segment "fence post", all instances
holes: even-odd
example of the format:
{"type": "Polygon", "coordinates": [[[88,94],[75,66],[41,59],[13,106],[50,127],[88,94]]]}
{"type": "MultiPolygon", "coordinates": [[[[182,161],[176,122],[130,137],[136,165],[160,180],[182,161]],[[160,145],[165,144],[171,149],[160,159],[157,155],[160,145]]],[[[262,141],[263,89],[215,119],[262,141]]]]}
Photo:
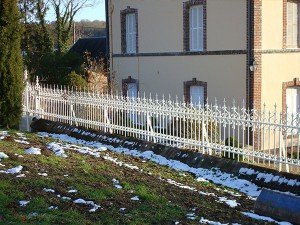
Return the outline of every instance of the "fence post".
{"type": "Polygon", "coordinates": [[[35,91],[35,115],[39,115],[40,107],[39,94],[40,90],[39,81],[38,75],[36,78],[35,91]]]}

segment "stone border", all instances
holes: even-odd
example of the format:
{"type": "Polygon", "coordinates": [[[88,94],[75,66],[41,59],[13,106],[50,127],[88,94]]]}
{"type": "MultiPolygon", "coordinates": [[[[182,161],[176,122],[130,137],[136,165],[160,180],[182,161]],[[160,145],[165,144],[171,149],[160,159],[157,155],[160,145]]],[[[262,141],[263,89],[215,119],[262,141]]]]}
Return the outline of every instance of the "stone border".
{"type": "Polygon", "coordinates": [[[186,56],[205,55],[237,55],[246,54],[247,52],[247,50],[221,50],[219,51],[213,51],[195,52],[168,52],[150,53],[144,53],[130,54],[124,53],[126,54],[113,54],[113,57],[146,57],[165,56],[186,56]]]}
{"type": "Polygon", "coordinates": [[[292,174],[283,172],[279,172],[275,170],[232,160],[203,154],[190,150],[180,149],[150,142],[140,140],[130,137],[124,137],[119,135],[115,135],[87,129],[82,127],[78,127],[62,123],[40,119],[34,121],[31,125],[33,130],[37,131],[60,134],[65,134],[75,138],[84,139],[82,140],[99,142],[116,147],[124,147],[130,149],[139,149],[140,152],[152,150],[155,154],[160,155],[169,159],[176,160],[195,168],[206,168],[204,169],[218,168],[223,172],[233,174],[239,178],[248,180],[262,188],[270,188],[285,192],[287,191],[295,194],[300,195],[300,186],[291,186],[287,185],[287,182],[277,182],[280,180],[300,180],[300,175],[292,174]],[[258,179],[259,173],[267,176],[271,174],[277,177],[278,179],[266,182],[262,179],[258,179]],[[248,174],[239,172],[243,168],[253,170],[254,173],[248,174]],[[117,139],[117,141],[111,141],[117,139]]]}
{"type": "Polygon", "coordinates": [[[184,84],[184,96],[185,102],[190,103],[190,87],[193,86],[202,86],[204,89],[204,104],[208,103],[207,102],[207,96],[208,98],[207,91],[207,82],[202,81],[198,81],[197,78],[193,78],[193,79],[189,81],[185,81],[184,84]]]}
{"type": "Polygon", "coordinates": [[[138,38],[138,10],[134,8],[130,8],[130,6],[127,6],[127,8],[123,10],[120,11],[121,27],[121,50],[123,54],[130,54],[128,53],[127,53],[126,30],[126,15],[129,14],[135,14],[136,20],[136,53],[140,52],[139,51],[138,38]]]}
{"type": "Polygon", "coordinates": [[[197,5],[203,5],[203,51],[206,51],[207,49],[207,7],[206,0],[188,0],[190,1],[183,2],[183,51],[187,52],[190,51],[190,30],[189,11],[190,7],[197,5]]]}

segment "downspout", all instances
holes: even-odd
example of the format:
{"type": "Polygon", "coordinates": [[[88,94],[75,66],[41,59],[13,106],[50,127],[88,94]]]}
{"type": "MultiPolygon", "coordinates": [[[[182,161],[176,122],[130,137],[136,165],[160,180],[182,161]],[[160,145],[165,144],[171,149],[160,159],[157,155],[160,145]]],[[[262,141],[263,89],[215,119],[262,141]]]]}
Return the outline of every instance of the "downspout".
{"type": "Polygon", "coordinates": [[[248,36],[247,41],[248,39],[247,48],[247,63],[246,67],[247,85],[247,107],[249,110],[251,106],[250,99],[251,99],[250,95],[252,94],[251,91],[251,75],[252,75],[249,67],[252,59],[253,58],[252,53],[253,49],[252,40],[252,27],[253,23],[252,18],[252,0],[248,0],[247,3],[247,12],[248,10],[247,17],[247,34],[248,36]]]}
{"type": "MultiPolygon", "coordinates": [[[[108,17],[109,9],[109,5],[108,1],[110,0],[105,0],[105,8],[106,24],[106,53],[107,65],[106,65],[108,69],[109,67],[110,68],[110,51],[109,37],[110,33],[109,28],[109,15],[108,17]]],[[[109,69],[108,80],[108,89],[110,90],[108,90],[110,93],[111,85],[111,81],[110,77],[111,79],[110,71],[111,70],[109,69]]]]}

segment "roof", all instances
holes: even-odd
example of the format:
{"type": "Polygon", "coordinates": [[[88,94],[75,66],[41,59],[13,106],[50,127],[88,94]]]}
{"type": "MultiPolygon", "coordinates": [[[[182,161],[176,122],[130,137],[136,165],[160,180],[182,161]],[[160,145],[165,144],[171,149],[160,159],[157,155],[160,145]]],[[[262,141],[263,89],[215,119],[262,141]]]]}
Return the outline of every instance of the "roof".
{"type": "Polygon", "coordinates": [[[98,58],[102,56],[102,57],[106,55],[106,37],[95,37],[91,38],[82,38],[77,41],[71,48],[69,51],[74,52],[80,55],[81,56],[83,56],[86,51],[90,52],[92,57],[94,58],[98,58]]]}

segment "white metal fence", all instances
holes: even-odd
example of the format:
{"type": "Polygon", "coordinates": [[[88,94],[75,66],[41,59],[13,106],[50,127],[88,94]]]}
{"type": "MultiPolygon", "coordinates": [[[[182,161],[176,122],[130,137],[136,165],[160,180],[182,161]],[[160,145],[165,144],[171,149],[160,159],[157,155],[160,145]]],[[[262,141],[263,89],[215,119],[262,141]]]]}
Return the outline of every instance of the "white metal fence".
{"type": "Polygon", "coordinates": [[[300,115],[287,115],[277,111],[276,106],[273,112],[264,110],[259,111],[248,110],[244,107],[235,106],[234,102],[232,106],[213,104],[208,104],[204,106],[194,106],[183,102],[147,97],[130,98],[117,95],[102,94],[85,91],[77,91],[65,88],[37,84],[28,84],[24,92],[23,104],[25,114],[54,121],[58,121],[88,128],[147,140],[166,145],[198,151],[205,154],[216,155],[250,163],[262,163],[274,168],[289,170],[289,166],[299,171],[300,165],[300,115]]]}

